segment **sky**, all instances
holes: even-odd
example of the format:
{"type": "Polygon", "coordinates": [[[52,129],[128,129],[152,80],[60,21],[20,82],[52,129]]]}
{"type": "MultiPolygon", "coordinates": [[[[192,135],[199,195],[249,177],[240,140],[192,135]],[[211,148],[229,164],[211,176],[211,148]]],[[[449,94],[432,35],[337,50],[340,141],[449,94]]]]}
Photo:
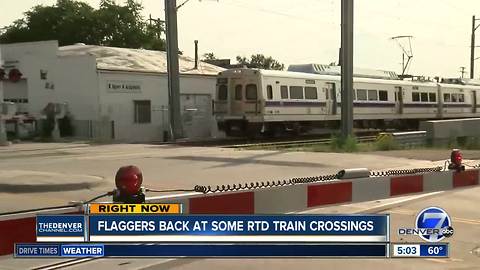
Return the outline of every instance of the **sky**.
{"type": "MultiPolygon", "coordinates": [[[[191,0],[178,10],[179,48],[188,56],[194,56],[194,40],[199,40],[199,54],[212,52],[219,58],[234,58],[238,55],[245,56],[260,53],[271,56],[286,65],[311,63],[326,64],[338,61],[338,49],[340,45],[340,0],[191,0]]],[[[409,73],[417,75],[452,77],[460,77],[460,67],[464,66],[469,72],[470,47],[472,16],[476,14],[480,17],[480,0],[355,0],[354,21],[354,63],[355,67],[390,70],[401,74],[402,48],[390,37],[404,35],[413,36],[412,41],[413,57],[409,73]]],[[[0,27],[7,26],[16,19],[21,18],[23,13],[36,4],[53,5],[57,0],[32,0],[10,1],[3,0],[3,4],[0,10],[0,27]]],[[[143,4],[145,17],[164,18],[164,0],[138,0],[143,4]]],[[[99,0],[83,0],[94,7],[98,7],[99,0]]],[[[475,77],[480,77],[480,60],[476,61],[477,67],[475,77]]],[[[408,45],[406,38],[400,42],[404,45],[408,45]]],[[[480,57],[480,47],[475,52],[480,57]]],[[[184,0],[177,0],[177,4],[181,4],[184,0]]],[[[123,0],[116,0],[121,4],[123,0]]]]}

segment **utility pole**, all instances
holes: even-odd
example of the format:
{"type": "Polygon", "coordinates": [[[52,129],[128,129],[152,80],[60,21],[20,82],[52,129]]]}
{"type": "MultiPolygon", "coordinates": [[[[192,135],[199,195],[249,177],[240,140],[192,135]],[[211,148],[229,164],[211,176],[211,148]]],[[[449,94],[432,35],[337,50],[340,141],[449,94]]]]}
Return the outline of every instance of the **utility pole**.
{"type": "Polygon", "coordinates": [[[463,79],[466,72],[466,67],[462,66],[461,68],[460,66],[461,78],[463,79]]]}
{"type": "Polygon", "coordinates": [[[165,0],[166,37],[167,49],[167,62],[168,84],[169,103],[170,129],[172,142],[183,137],[182,123],[180,105],[180,87],[179,76],[178,43],[177,20],[177,11],[176,0],[165,0]]]}
{"type": "Polygon", "coordinates": [[[354,19],[353,15],[354,5],[354,0],[342,0],[341,5],[341,57],[340,61],[341,69],[341,133],[343,139],[353,135],[353,29],[354,19]]]}
{"type": "Polygon", "coordinates": [[[471,44],[470,63],[470,79],[473,79],[474,77],[474,61],[476,60],[475,57],[475,47],[476,49],[475,42],[475,32],[480,25],[476,25],[478,24],[476,22],[480,20],[480,19],[476,19],[475,15],[473,16],[472,17],[472,21],[471,40],[471,44]]]}

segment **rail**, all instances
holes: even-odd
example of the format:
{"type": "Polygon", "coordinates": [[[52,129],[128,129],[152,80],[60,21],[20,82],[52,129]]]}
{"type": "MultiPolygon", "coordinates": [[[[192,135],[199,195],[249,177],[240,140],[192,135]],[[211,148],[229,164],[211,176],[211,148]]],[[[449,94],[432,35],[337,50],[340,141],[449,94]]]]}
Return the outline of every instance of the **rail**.
{"type": "MultiPolygon", "coordinates": [[[[332,143],[332,139],[314,139],[310,140],[297,140],[289,141],[273,142],[259,143],[239,144],[224,146],[226,148],[243,148],[264,147],[273,147],[280,148],[284,147],[309,146],[319,144],[328,144],[332,143]]],[[[356,138],[357,142],[374,142],[377,137],[375,136],[363,136],[356,138]]]]}

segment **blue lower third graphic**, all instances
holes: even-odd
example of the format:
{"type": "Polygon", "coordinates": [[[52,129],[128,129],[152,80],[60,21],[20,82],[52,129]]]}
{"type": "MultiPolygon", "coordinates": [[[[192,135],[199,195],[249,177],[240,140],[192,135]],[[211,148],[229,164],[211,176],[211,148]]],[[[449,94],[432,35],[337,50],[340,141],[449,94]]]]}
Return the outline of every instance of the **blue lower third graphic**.
{"type": "Polygon", "coordinates": [[[378,258],[387,256],[387,243],[361,244],[348,244],[344,243],[340,244],[316,243],[294,244],[283,243],[257,244],[140,244],[129,243],[125,244],[62,244],[54,245],[32,244],[18,244],[15,253],[15,257],[96,257],[104,256],[113,257],[230,257],[373,257],[378,258]],[[46,252],[47,248],[50,248],[51,252],[46,252]]]}
{"type": "Polygon", "coordinates": [[[59,245],[53,244],[17,244],[15,247],[15,257],[56,257],[60,256],[60,249],[59,245]]]}
{"type": "Polygon", "coordinates": [[[440,244],[421,244],[420,247],[420,256],[423,257],[447,257],[449,256],[448,247],[448,243],[442,243],[440,244]]]}
{"type": "Polygon", "coordinates": [[[105,252],[104,245],[102,244],[80,244],[78,245],[69,244],[65,245],[61,245],[61,256],[64,257],[93,257],[104,256],[104,250],[105,252]]]}

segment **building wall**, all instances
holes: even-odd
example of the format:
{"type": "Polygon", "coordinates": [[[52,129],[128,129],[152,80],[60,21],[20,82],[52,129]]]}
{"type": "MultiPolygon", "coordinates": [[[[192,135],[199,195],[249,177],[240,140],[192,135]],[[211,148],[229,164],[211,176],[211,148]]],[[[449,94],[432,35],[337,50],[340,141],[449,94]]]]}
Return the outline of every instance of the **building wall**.
{"type": "Polygon", "coordinates": [[[4,86],[5,95],[10,99],[28,99],[28,104],[22,104],[31,115],[40,116],[41,112],[48,102],[53,102],[55,99],[55,89],[52,89],[51,86],[55,80],[54,68],[56,64],[57,60],[56,54],[58,49],[58,41],[43,41],[41,42],[34,42],[11,44],[4,44],[0,46],[3,67],[7,71],[12,68],[18,68],[23,75],[23,79],[19,83],[4,82],[4,86]],[[42,79],[41,72],[48,74],[47,79],[42,79]]]}
{"type": "MultiPolygon", "coordinates": [[[[21,111],[26,111],[39,119],[42,115],[42,110],[50,103],[67,103],[69,112],[74,121],[76,136],[110,140],[113,134],[116,141],[135,142],[162,141],[169,128],[167,75],[158,73],[112,71],[97,69],[97,59],[91,54],[58,55],[58,43],[54,41],[37,42],[0,45],[0,59],[4,68],[18,68],[23,74],[23,79],[18,83],[0,82],[0,98],[28,101],[28,103],[18,104],[22,107],[21,111]],[[150,111],[151,119],[150,123],[135,123],[134,104],[136,100],[149,100],[151,104],[150,111]]],[[[214,135],[216,125],[211,113],[211,100],[214,96],[216,80],[215,76],[201,75],[182,75],[180,81],[182,119],[186,122],[185,135],[193,137],[208,137],[214,135]]]]}
{"type": "Polygon", "coordinates": [[[56,79],[55,80],[56,102],[62,103],[64,102],[68,103],[68,109],[72,117],[76,120],[96,120],[99,116],[99,102],[98,79],[98,75],[96,69],[96,62],[95,57],[88,55],[79,56],[59,57],[55,70],[56,79]]]}
{"type": "MultiPolygon", "coordinates": [[[[105,71],[99,71],[98,88],[100,92],[100,119],[106,123],[110,121],[114,121],[114,131],[116,140],[133,142],[160,141],[164,140],[164,132],[169,130],[168,95],[168,87],[167,76],[164,74],[151,74],[131,72],[105,71]],[[137,100],[149,100],[151,103],[151,123],[135,123],[134,102],[137,100]],[[134,89],[122,89],[123,86],[134,89]]],[[[181,94],[197,94],[213,96],[215,89],[215,77],[207,76],[181,76],[180,82],[181,94]]],[[[215,126],[212,121],[210,126],[202,128],[212,129],[215,126]]],[[[182,113],[186,112],[187,106],[182,106],[182,113]]]]}

